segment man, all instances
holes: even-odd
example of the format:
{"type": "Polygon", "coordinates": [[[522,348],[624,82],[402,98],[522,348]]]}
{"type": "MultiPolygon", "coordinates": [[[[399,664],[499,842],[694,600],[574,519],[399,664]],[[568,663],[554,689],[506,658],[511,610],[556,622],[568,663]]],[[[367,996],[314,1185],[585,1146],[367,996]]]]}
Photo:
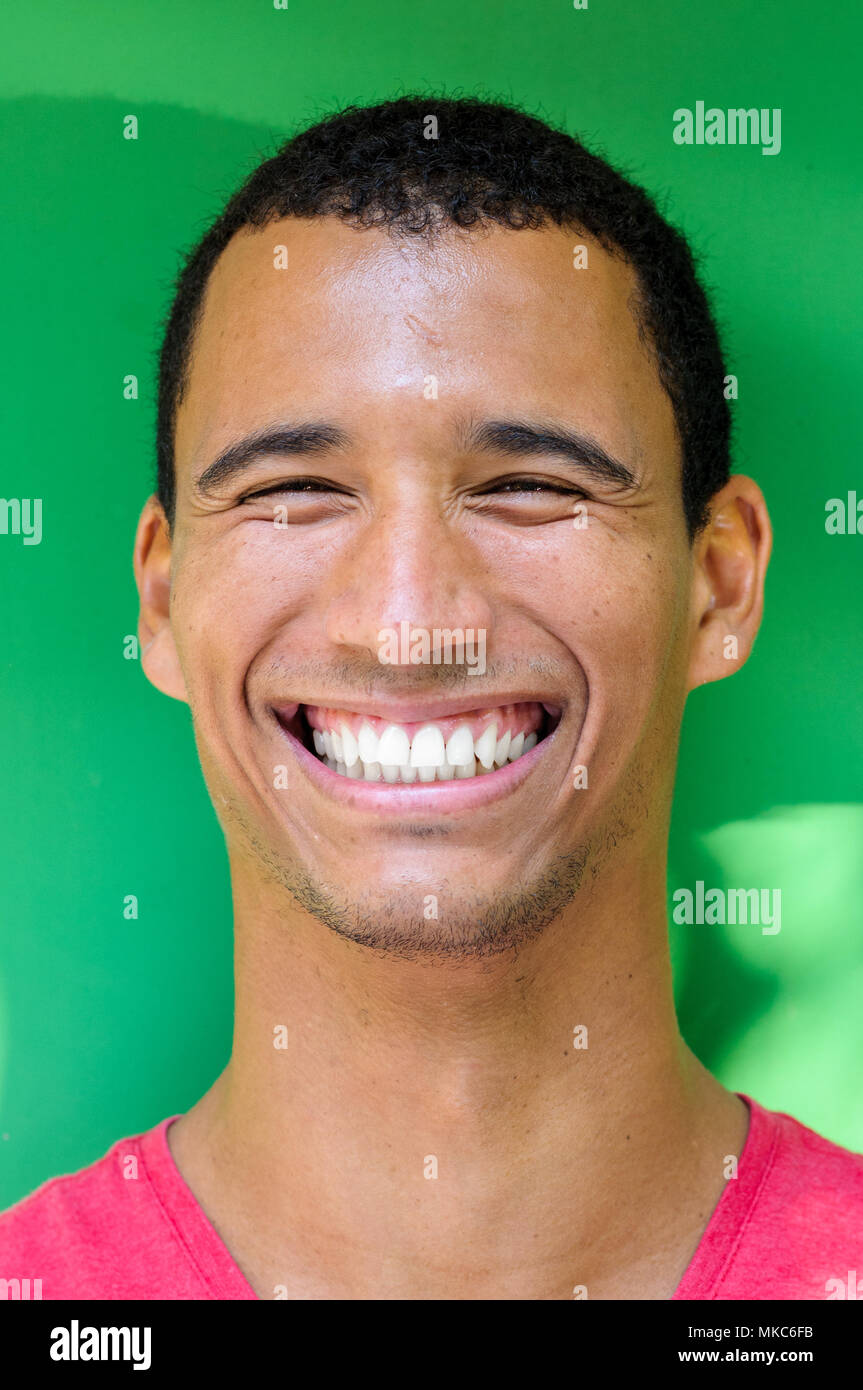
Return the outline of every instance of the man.
{"type": "Polygon", "coordinates": [[[745,662],[759,627],[771,532],[763,495],[751,478],[730,475],[722,351],[686,246],[643,193],[568,137],[506,106],[410,97],[334,117],[299,135],[253,174],[191,255],[179,280],[161,358],[158,494],[145,504],[135,547],[144,671],[158,689],[190,704],[203,772],[227,839],[236,917],[236,1022],[232,1061],[201,1101],[81,1172],[47,1184],[0,1219],[0,1269],[40,1272],[44,1298],[589,1299],[827,1298],[831,1280],[863,1266],[863,1160],[718,1084],[682,1042],[673,1008],[666,926],[666,848],[679,729],[687,692],[745,662]]]}

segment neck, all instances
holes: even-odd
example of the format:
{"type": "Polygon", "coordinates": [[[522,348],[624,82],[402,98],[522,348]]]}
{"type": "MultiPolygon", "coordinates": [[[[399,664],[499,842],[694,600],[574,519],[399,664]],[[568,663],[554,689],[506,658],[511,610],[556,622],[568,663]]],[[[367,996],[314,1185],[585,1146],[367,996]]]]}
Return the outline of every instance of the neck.
{"type": "Polygon", "coordinates": [[[670,1297],[721,1192],[723,1154],[739,1151],[745,1131],[741,1104],[709,1077],[680,1039],[673,1005],[665,910],[664,865],[646,879],[634,856],[632,871],[581,891],[568,912],[516,954],[453,962],[394,959],[344,940],[235,867],[237,1005],[232,1060],[211,1091],[170,1133],[177,1162],[262,1298],[282,1284],[292,1297],[572,1297],[577,1286],[601,1297],[631,1286],[634,1296],[670,1297]],[[657,1267],[657,1247],[669,1253],[657,1267]]]}

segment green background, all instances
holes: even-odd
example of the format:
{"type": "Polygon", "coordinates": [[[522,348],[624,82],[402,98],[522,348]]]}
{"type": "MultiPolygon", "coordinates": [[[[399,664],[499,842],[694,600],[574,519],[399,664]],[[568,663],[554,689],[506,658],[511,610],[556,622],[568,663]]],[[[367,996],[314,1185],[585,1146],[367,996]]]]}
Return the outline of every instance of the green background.
{"type": "Polygon", "coordinates": [[[417,6],[398,0],[292,0],[284,12],[263,0],[153,0],[136,5],[80,0],[72,7],[17,3],[3,20],[2,60],[3,496],[43,498],[42,545],[1,535],[0,752],[0,1208],[55,1174],[94,1160],[113,1142],[193,1103],[228,1059],[231,1019],[231,919],[224,845],[198,769],[187,709],[156,694],[122,649],[137,620],[130,559],[135,520],[151,484],[155,352],[177,260],[252,166],[290,131],[349,101],[368,102],[416,88],[512,99],[577,133],[655,193],[701,254],[737,377],[736,467],[760,480],[777,529],[764,628],[752,661],[735,679],[698,691],[687,710],[671,849],[670,887],[759,886],[782,889],[783,930],[671,926],[681,1022],[689,1042],[723,1081],[855,1148],[863,1148],[860,1059],[863,1054],[863,842],[860,609],[863,536],[827,536],[824,502],[859,486],[860,338],[859,18],[847,4],[594,0],[581,12],[567,0],[441,0],[417,6]],[[704,99],[708,105],[782,108],[782,153],[772,158],[751,147],[679,147],[672,142],[672,111],[704,99]],[[122,139],[123,116],[140,118],[138,142],[122,139]],[[123,400],[126,373],[139,375],[140,400],[123,400]],[[139,896],[139,920],[124,920],[125,895],[139,896]]]}

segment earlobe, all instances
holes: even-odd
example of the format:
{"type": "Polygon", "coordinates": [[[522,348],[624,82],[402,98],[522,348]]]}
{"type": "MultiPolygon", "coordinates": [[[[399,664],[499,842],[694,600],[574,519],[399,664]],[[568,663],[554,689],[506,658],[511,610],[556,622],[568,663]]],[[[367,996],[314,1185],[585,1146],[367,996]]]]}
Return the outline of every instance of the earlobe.
{"type": "Polygon", "coordinates": [[[141,663],[145,674],[152,684],[163,693],[188,704],[186,688],[171,630],[168,625],[147,639],[143,627],[139,625],[141,648],[141,663]]]}
{"type": "Polygon", "coordinates": [[[734,475],[713,499],[710,521],[695,543],[693,586],[692,635],[689,689],[734,674],[747,660],[759,629],[763,610],[764,581],[772,544],[772,532],[765,500],[756,482],[743,475],[734,475]]]}
{"type": "Polygon", "coordinates": [[[164,511],[156,498],[152,496],[144,506],[136,533],[133,562],[140,603],[138,631],[143,671],[150,681],[162,693],[188,703],[188,696],[170,621],[170,595],[171,537],[164,511]]]}

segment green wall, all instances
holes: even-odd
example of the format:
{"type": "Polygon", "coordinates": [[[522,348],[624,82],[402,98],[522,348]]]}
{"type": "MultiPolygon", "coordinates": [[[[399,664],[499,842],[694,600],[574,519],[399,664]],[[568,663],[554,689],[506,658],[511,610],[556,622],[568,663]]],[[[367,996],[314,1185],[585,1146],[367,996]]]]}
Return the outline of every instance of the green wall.
{"type": "Polygon", "coordinates": [[[0,895],[0,1208],[52,1175],[91,1162],[117,1138],[191,1105],[227,1060],[231,1022],[231,928],[224,846],[198,770],[187,710],[151,691],[122,641],[137,625],[130,555],[135,521],[151,480],[155,351],[176,261],[239,180],[282,135],[345,102],[375,100],[417,87],[514,99],[582,136],[651,189],[701,252],[738,379],[736,464],[765,487],[777,532],[764,628],[751,663],[734,679],[696,693],[687,712],[672,843],[670,885],[781,887],[782,931],[670,925],[684,1034],[722,1080],[854,1147],[863,1148],[863,1103],[858,1082],[863,1047],[863,728],[861,722],[863,537],[825,534],[825,501],[863,484],[858,452],[862,339],[859,329],[860,176],[857,57],[863,24],[846,4],[591,0],[584,11],[563,0],[438,0],[427,6],[396,0],[291,0],[286,11],[262,0],[152,0],[134,7],[98,0],[54,7],[16,4],[4,19],[2,78],[3,455],[0,496],[43,498],[42,544],[0,534],[0,895]],[[782,108],[782,153],[765,158],[756,147],[676,146],[671,113],[700,99],[719,107],[782,108]],[[122,118],[131,112],[141,122],[138,142],[122,139],[122,118]],[[122,398],[127,373],[139,375],[140,399],[122,398]],[[139,897],[139,920],[123,918],[125,895],[139,897]]]}

